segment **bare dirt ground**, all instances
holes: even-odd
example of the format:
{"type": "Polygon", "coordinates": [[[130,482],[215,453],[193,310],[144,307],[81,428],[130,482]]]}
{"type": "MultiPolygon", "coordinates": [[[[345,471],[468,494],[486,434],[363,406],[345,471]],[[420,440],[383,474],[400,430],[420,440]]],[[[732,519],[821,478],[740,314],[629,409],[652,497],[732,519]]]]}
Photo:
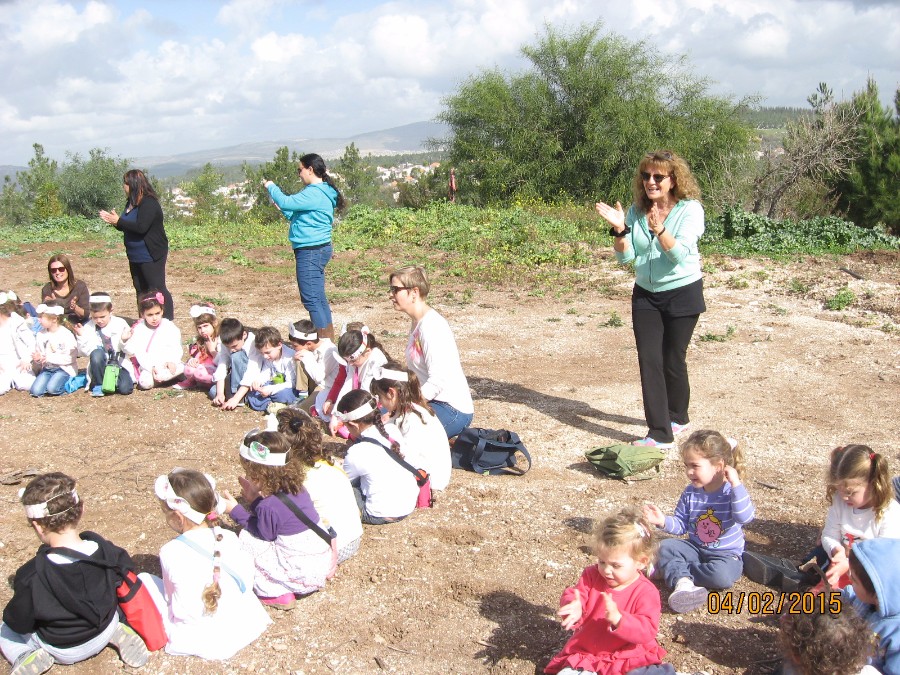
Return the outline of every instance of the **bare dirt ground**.
{"type": "MultiPolygon", "coordinates": [[[[477,285],[435,274],[431,302],[453,325],[476,402],[475,426],[517,430],[531,451],[536,465],[525,477],[484,477],[457,471],[436,507],[391,526],[367,527],[360,553],[343,565],[327,589],[301,601],[292,613],[270,612],[275,622],[261,639],[225,664],[156,653],[142,673],[538,673],[567,637],[554,618],[560,594],[591,562],[589,534],[593,520],[624,505],[654,501],[670,512],[686,482],[675,451],[657,478],[628,484],[599,478],[582,458],[585,449],[635,438],[645,433],[630,319],[630,276],[607,259],[564,288],[477,285]]],[[[867,443],[896,463],[900,388],[900,254],[876,253],[789,263],[707,260],[707,306],[689,353],[694,428],[713,428],[740,439],[748,455],[748,486],[758,512],[746,532],[750,547],[797,558],[813,545],[825,514],[823,474],[829,449],[847,442],[867,443]],[[847,283],[859,299],[846,312],[826,311],[822,303],[847,283]],[[847,267],[865,278],[853,279],[840,268],[847,267]]],[[[38,400],[16,391],[0,398],[0,474],[22,469],[61,470],[76,476],[87,507],[82,527],[98,531],[130,551],[143,570],[158,572],[157,550],[171,537],[152,492],[154,477],[178,465],[210,471],[224,487],[238,492],[238,442],[262,417],[246,409],[228,413],[211,408],[203,394],[157,390],[94,400],[84,393],[38,400]]],[[[198,297],[215,297],[248,326],[284,325],[304,315],[283,249],[256,249],[245,252],[253,264],[237,266],[206,251],[176,252],[169,257],[169,284],[175,297],[177,321],[186,339],[193,333],[186,309],[198,297]]],[[[658,637],[678,670],[717,673],[765,673],[777,653],[776,620],[770,616],[710,614],[704,610],[678,616],[665,608],[658,637]]],[[[361,319],[378,332],[391,352],[400,356],[409,323],[389,307],[386,278],[357,291],[336,288],[332,296],[336,323],[361,319]]],[[[68,245],[77,273],[94,290],[110,290],[122,315],[132,316],[132,291],[121,246],[68,245]]],[[[24,521],[14,486],[0,486],[0,570],[10,577],[39,545],[24,521]]],[[[60,247],[36,245],[0,262],[0,284],[34,300],[45,277],[47,256],[60,247]]],[[[65,671],[71,675],[117,672],[124,668],[110,649],[65,671]]],[[[743,578],[734,592],[764,590],[743,578]]],[[[8,601],[12,590],[0,587],[0,604],[8,601]]]]}

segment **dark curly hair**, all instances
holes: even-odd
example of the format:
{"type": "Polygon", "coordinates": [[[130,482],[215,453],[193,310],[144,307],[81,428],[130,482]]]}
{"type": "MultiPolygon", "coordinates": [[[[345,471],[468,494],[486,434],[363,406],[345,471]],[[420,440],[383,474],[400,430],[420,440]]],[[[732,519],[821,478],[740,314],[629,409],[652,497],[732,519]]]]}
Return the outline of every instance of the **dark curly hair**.
{"type": "MultiPolygon", "coordinates": [[[[248,478],[259,487],[262,492],[268,495],[273,495],[279,493],[298,494],[302,491],[306,470],[305,465],[289,456],[284,466],[269,466],[246,460],[242,456],[241,464],[248,478]]],[[[291,445],[284,433],[268,431],[255,431],[245,436],[244,443],[248,445],[253,442],[257,442],[267,447],[270,453],[281,454],[288,454],[291,450],[291,445]]]]}
{"type": "Polygon", "coordinates": [[[866,663],[868,657],[875,652],[875,635],[863,619],[850,608],[834,614],[828,608],[820,606],[820,599],[816,598],[812,613],[786,614],[781,615],[779,638],[786,657],[802,675],[845,675],[858,672],[866,663]]]}
{"type": "Polygon", "coordinates": [[[300,409],[288,407],[280,410],[275,414],[278,422],[278,432],[283,433],[290,443],[291,460],[295,460],[310,468],[318,461],[323,460],[328,461],[323,450],[322,433],[318,423],[308,414],[300,409]]]}
{"type": "Polygon", "coordinates": [[[42,518],[30,519],[40,525],[44,530],[57,533],[78,525],[83,513],[83,503],[80,498],[76,501],[72,494],[76,485],[76,480],[61,472],[54,472],[36,476],[28,483],[21,497],[21,503],[26,506],[40,504],[46,502],[50,515],[42,518]]]}

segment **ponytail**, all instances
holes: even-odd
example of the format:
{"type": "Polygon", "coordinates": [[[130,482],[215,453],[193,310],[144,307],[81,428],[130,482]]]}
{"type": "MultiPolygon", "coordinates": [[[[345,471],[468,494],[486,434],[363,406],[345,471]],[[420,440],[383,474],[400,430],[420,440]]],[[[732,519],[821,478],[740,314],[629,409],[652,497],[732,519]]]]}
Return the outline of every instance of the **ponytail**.
{"type": "Polygon", "coordinates": [[[222,534],[218,529],[220,523],[217,514],[214,511],[207,516],[214,538],[213,563],[213,571],[212,582],[204,588],[201,596],[204,606],[204,615],[213,615],[217,610],[219,600],[222,594],[221,588],[219,582],[221,570],[221,555],[220,544],[223,538],[222,534]]]}
{"type": "Polygon", "coordinates": [[[385,439],[389,441],[391,450],[400,458],[404,460],[404,456],[401,451],[398,443],[394,440],[390,438],[386,430],[380,415],[377,410],[373,414],[374,418],[372,423],[385,439]]]}
{"type": "Polygon", "coordinates": [[[303,166],[311,169],[315,175],[334,189],[337,195],[336,211],[340,212],[344,210],[346,206],[346,201],[332,178],[328,173],[324,160],[320,155],[314,153],[310,153],[300,157],[300,162],[303,166]]]}

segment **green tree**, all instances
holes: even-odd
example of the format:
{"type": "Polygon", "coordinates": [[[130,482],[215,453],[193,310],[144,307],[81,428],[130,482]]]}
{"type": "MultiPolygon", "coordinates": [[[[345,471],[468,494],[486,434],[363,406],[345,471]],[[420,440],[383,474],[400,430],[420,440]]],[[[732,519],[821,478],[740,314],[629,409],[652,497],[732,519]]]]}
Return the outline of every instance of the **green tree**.
{"type": "Polygon", "coordinates": [[[17,179],[22,190],[25,201],[29,208],[31,220],[36,222],[48,218],[63,215],[63,209],[59,198],[58,163],[46,156],[42,144],[33,143],[34,156],[28,163],[28,170],[17,173],[17,179]]]}
{"type": "Polygon", "coordinates": [[[222,218],[227,208],[225,202],[228,198],[215,192],[222,186],[223,175],[210,163],[206,163],[197,177],[190,181],[183,183],[181,187],[186,195],[195,201],[192,211],[192,218],[199,221],[216,220],[222,218]]]}
{"type": "Polygon", "coordinates": [[[22,191],[18,189],[17,185],[8,174],[4,179],[4,183],[2,193],[0,193],[0,218],[5,226],[21,226],[30,223],[30,211],[29,206],[22,191]]]}
{"type": "Polygon", "coordinates": [[[552,200],[630,200],[630,186],[635,166],[646,151],[670,147],[688,160],[705,190],[716,189],[729,155],[743,156],[749,151],[750,128],[739,116],[746,103],[707,94],[709,83],[690,74],[684,57],[657,56],[653,44],[631,41],[613,34],[602,35],[600,22],[563,35],[549,26],[535,45],[521,48],[531,65],[530,70],[510,77],[495,69],[470,77],[456,93],[446,98],[439,119],[449,125],[452,133],[448,148],[450,163],[456,167],[461,199],[481,204],[507,202],[516,195],[552,200]]]}
{"type": "Polygon", "coordinates": [[[876,82],[870,78],[864,90],[854,94],[849,105],[858,115],[855,138],[858,155],[848,174],[834,184],[834,189],[838,196],[838,206],[845,211],[853,222],[862,227],[872,227],[879,223],[884,224],[893,234],[900,234],[900,138],[900,87],[895,91],[894,108],[883,107],[880,101],[876,82]]]}
{"type": "Polygon", "coordinates": [[[68,213],[72,215],[95,216],[100,209],[119,208],[124,201],[124,196],[122,186],[124,174],[128,166],[128,160],[108,156],[106,150],[97,148],[90,150],[87,161],[78,154],[67,154],[68,159],[59,175],[60,195],[68,213]]]}
{"type": "Polygon", "coordinates": [[[272,160],[256,167],[244,164],[245,183],[243,187],[245,196],[252,200],[253,204],[250,210],[250,216],[263,222],[276,222],[282,219],[280,211],[270,203],[270,199],[267,191],[262,185],[263,180],[270,180],[274,182],[287,194],[293,194],[301,190],[303,186],[298,174],[298,168],[302,154],[296,151],[290,152],[286,145],[277,150],[272,160]]]}
{"type": "Polygon", "coordinates": [[[371,165],[371,161],[363,160],[354,142],[345,147],[345,151],[334,167],[334,171],[342,180],[345,200],[347,199],[349,205],[360,203],[365,204],[372,204],[377,201],[378,194],[377,175],[376,168],[371,165]]]}

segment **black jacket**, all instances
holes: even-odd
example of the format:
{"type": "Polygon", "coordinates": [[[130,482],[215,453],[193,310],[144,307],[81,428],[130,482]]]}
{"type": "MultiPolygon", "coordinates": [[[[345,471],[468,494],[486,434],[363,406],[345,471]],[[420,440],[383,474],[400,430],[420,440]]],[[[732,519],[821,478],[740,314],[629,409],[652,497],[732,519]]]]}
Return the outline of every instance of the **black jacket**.
{"type": "Polygon", "coordinates": [[[138,208],[138,214],[136,223],[130,223],[121,219],[114,225],[117,229],[143,239],[153,260],[158,261],[168,254],[168,241],[163,222],[163,212],[157,199],[150,196],[144,196],[138,208]]]}
{"type": "MultiPolygon", "coordinates": [[[[19,634],[37,633],[45,643],[61,648],[73,647],[84,643],[102,633],[113,619],[118,607],[116,590],[122,579],[120,571],[106,569],[84,562],[57,564],[48,560],[47,555],[54,550],[47,545],[42,545],[34,558],[21,567],[16,573],[13,585],[14,595],[3,611],[3,622],[19,634]]],[[[92,532],[82,532],[80,538],[97,542],[100,548],[90,557],[118,565],[123,570],[133,569],[133,563],[127,552],[92,532]]]]}

